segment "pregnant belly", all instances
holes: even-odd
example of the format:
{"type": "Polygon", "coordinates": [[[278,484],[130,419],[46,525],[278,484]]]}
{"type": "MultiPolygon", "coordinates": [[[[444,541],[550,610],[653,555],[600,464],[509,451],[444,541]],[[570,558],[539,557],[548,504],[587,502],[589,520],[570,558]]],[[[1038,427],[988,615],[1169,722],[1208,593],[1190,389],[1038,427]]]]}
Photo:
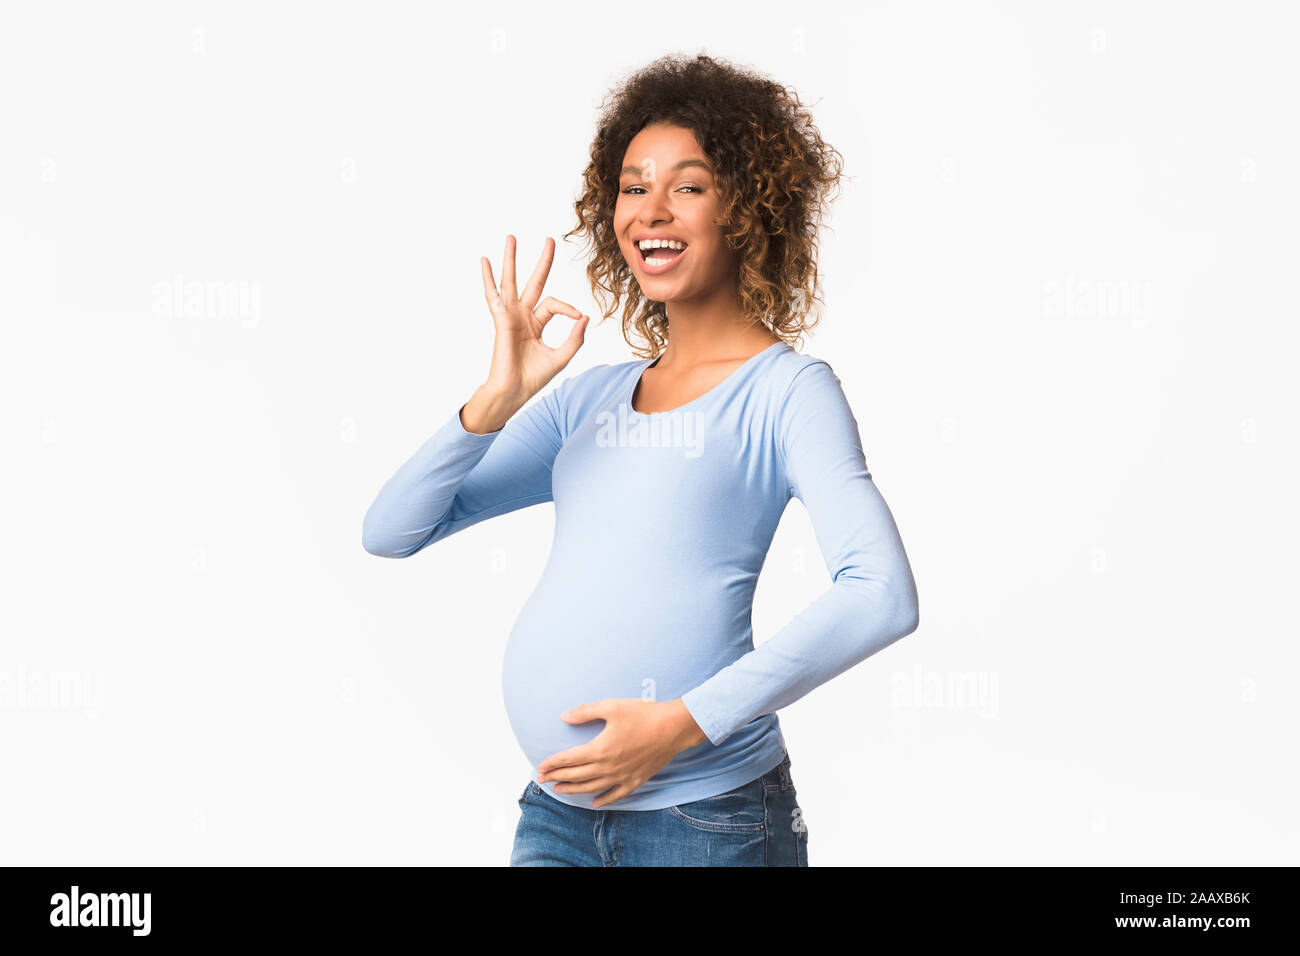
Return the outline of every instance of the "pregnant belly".
{"type": "Polygon", "coordinates": [[[687,600],[674,601],[671,607],[648,605],[634,596],[602,601],[593,606],[590,580],[579,590],[550,587],[545,579],[523,608],[506,644],[502,686],[507,716],[520,747],[533,766],[556,753],[588,742],[604,729],[604,720],[568,725],[559,715],[581,704],[612,698],[634,698],[664,701],[676,699],[749,649],[748,614],[737,629],[730,614],[703,611],[700,604],[687,600]]]}

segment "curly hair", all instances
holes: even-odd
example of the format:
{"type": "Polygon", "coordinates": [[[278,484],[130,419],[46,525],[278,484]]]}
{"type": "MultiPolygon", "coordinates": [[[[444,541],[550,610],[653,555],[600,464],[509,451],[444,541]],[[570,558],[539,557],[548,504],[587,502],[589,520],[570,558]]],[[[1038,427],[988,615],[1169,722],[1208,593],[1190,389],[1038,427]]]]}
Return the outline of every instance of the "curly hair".
{"type": "Polygon", "coordinates": [[[612,226],[621,169],[629,142],[647,125],[667,123],[691,130],[711,163],[722,199],[722,221],[728,246],[740,253],[738,288],[743,313],[795,348],[821,318],[811,314],[814,303],[821,301],[816,259],[818,234],[827,205],[837,192],[843,164],[840,153],[825,143],[795,92],[753,72],[702,54],[691,57],[670,53],[628,76],[601,104],[597,130],[583,177],[583,191],[574,203],[579,225],[564,236],[584,235],[592,254],[587,267],[588,280],[607,320],[624,297],[622,336],[641,358],[656,356],[667,342],[668,320],[664,303],[646,299],[620,249],[612,226]]]}

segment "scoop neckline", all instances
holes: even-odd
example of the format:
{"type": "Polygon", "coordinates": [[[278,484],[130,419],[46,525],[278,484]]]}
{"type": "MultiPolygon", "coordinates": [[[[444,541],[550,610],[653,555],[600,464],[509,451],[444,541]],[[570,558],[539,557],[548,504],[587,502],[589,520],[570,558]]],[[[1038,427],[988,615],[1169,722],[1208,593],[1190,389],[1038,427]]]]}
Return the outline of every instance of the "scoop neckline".
{"type": "Polygon", "coordinates": [[[644,373],[650,366],[658,362],[662,355],[642,361],[633,377],[631,386],[624,397],[623,403],[631,415],[649,418],[677,413],[705,400],[720,390],[758,360],[779,347],[789,347],[788,343],[781,341],[772,344],[750,357],[718,383],[700,396],[672,409],[654,412],[639,412],[632,407],[632,400],[644,373]]]}

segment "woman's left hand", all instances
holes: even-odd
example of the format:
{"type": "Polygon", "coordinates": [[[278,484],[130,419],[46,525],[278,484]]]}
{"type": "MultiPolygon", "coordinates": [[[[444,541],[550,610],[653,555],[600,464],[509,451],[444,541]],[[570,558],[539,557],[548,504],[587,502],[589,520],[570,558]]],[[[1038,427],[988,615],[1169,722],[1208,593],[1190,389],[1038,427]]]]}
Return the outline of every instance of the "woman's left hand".
{"type": "Polygon", "coordinates": [[[588,743],[548,756],[539,766],[538,782],[556,781],[555,791],[561,793],[582,793],[604,791],[591,806],[596,810],[632,793],[672,760],[677,754],[707,739],[680,699],[666,702],[650,701],[638,698],[613,698],[577,706],[560,717],[568,723],[579,724],[598,719],[607,721],[603,730],[588,743]]]}

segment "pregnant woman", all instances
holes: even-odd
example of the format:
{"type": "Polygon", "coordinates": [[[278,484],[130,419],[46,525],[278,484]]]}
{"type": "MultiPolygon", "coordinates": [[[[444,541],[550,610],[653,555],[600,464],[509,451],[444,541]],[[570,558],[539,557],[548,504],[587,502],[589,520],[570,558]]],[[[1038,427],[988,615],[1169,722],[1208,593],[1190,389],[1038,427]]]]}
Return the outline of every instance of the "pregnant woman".
{"type": "Polygon", "coordinates": [[[623,335],[645,358],[583,370],[528,403],[566,367],[582,345],[589,315],[542,292],[555,254],[551,239],[524,287],[516,287],[514,236],[507,237],[499,287],[487,259],[481,260],[484,292],[496,331],[487,379],[384,485],[364,518],[363,545],[372,554],[400,559],[489,518],[553,500],[556,530],[548,563],[507,639],[502,683],[508,719],[536,775],[522,793],[511,865],[808,865],[807,836],[776,711],[918,627],[917,591],[896,525],[867,468],[856,421],[831,365],[791,346],[811,327],[806,308],[817,297],[816,234],[827,192],[838,181],[839,164],[793,93],[767,79],[702,55],[689,59],[665,57],[627,79],[604,108],[577,207],[579,227],[594,249],[587,273],[596,296],[613,295],[606,319],[624,298],[623,335]],[[755,649],[750,618],[756,583],[781,515],[796,496],[810,515],[832,582],[818,599],[755,649]],[[559,348],[543,344],[541,330],[558,313],[577,320],[559,348]]]}

